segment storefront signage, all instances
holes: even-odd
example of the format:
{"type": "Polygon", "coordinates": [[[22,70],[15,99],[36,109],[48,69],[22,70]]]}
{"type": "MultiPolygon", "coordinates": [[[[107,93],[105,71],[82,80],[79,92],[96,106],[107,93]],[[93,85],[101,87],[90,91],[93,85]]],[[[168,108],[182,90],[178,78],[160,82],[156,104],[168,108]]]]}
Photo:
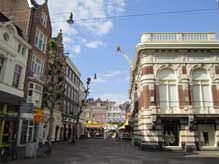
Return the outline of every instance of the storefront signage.
{"type": "Polygon", "coordinates": [[[38,108],[37,110],[36,108],[36,110],[33,117],[33,121],[36,122],[42,122],[43,120],[43,109],[38,108]]]}

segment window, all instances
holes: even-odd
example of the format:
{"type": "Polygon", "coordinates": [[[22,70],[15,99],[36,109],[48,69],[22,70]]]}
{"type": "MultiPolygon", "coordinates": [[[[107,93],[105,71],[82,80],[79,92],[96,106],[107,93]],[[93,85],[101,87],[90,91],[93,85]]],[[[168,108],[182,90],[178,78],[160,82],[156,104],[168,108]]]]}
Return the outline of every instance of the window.
{"type": "Polygon", "coordinates": [[[194,107],[195,107],[197,112],[210,112],[210,108],[212,107],[212,97],[210,84],[209,79],[210,78],[206,70],[202,69],[197,69],[192,72],[193,86],[193,95],[194,107]]]}
{"type": "Polygon", "coordinates": [[[0,56],[0,76],[2,74],[5,60],[4,57],[0,56]]]}
{"type": "Polygon", "coordinates": [[[19,83],[21,76],[22,67],[16,64],[15,66],[14,75],[12,86],[16,88],[20,87],[19,86],[19,83]]]}
{"type": "Polygon", "coordinates": [[[21,135],[20,138],[20,144],[22,145],[27,143],[28,142],[32,142],[36,141],[36,138],[37,134],[36,136],[37,130],[37,123],[33,123],[33,121],[29,120],[22,120],[21,134],[19,135],[21,135]]]}
{"type": "Polygon", "coordinates": [[[23,46],[22,50],[22,54],[24,57],[26,50],[23,46]]]}
{"type": "Polygon", "coordinates": [[[88,118],[89,118],[90,114],[89,112],[86,112],[85,117],[88,118]]]}
{"type": "Polygon", "coordinates": [[[35,46],[41,50],[41,51],[46,52],[47,42],[47,38],[43,33],[43,32],[38,29],[37,29],[35,34],[35,38],[34,42],[35,46]]]}
{"type": "Polygon", "coordinates": [[[38,77],[36,78],[41,78],[43,75],[44,66],[44,62],[39,58],[34,55],[32,57],[32,62],[31,69],[34,74],[34,76],[38,77]]]}
{"type": "Polygon", "coordinates": [[[63,106],[63,112],[65,115],[66,111],[66,101],[64,99],[63,106]]]}
{"type": "Polygon", "coordinates": [[[37,107],[41,107],[42,96],[43,88],[41,85],[34,83],[30,82],[28,86],[28,90],[27,103],[32,103],[37,107]]]}
{"type": "Polygon", "coordinates": [[[21,49],[21,44],[18,44],[18,51],[17,49],[18,53],[20,53],[21,49]]]}
{"type": "Polygon", "coordinates": [[[159,82],[160,98],[160,104],[161,112],[167,113],[169,112],[173,113],[174,112],[178,109],[178,91],[176,83],[176,76],[174,71],[170,69],[164,69],[160,71],[158,75],[159,82]]]}
{"type": "Polygon", "coordinates": [[[69,69],[67,65],[66,67],[66,76],[68,76],[68,69],[69,69]]]}
{"type": "Polygon", "coordinates": [[[3,37],[5,41],[9,41],[9,34],[8,33],[4,33],[3,36],[3,37]]]}
{"type": "Polygon", "coordinates": [[[40,23],[45,27],[46,27],[47,21],[48,16],[47,16],[45,12],[42,12],[40,19],[40,23]]]}

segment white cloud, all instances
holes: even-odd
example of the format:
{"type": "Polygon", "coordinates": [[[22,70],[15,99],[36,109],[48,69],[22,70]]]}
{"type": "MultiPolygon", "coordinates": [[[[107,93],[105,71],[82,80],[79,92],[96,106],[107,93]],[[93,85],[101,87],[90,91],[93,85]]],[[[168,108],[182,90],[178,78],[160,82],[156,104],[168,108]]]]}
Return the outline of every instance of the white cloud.
{"type": "Polygon", "coordinates": [[[52,22],[53,36],[56,36],[61,28],[63,32],[63,39],[65,50],[73,53],[78,54],[81,52],[82,45],[83,45],[89,48],[95,48],[106,45],[102,41],[98,40],[103,36],[109,34],[110,30],[113,28],[113,24],[112,20],[108,19],[93,19],[96,18],[105,18],[114,14],[118,14],[125,11],[125,0],[71,0],[67,1],[59,0],[49,0],[48,3],[49,4],[50,16],[52,22]],[[71,12],[73,13],[73,18],[75,23],[71,25],[67,24],[66,20],[68,19],[71,12]],[[85,38],[80,34],[84,33],[88,34],[85,38]]]}
{"type": "Polygon", "coordinates": [[[81,0],[67,1],[58,0],[54,0],[52,1],[48,1],[49,3],[49,7],[53,24],[53,28],[56,34],[61,27],[65,33],[69,33],[73,34],[77,33],[74,26],[79,26],[91,32],[95,35],[104,35],[108,33],[113,26],[113,22],[108,19],[93,19],[96,18],[104,18],[108,16],[112,16],[114,14],[118,14],[124,12],[125,6],[125,0],[106,0],[108,1],[102,0],[83,0],[83,3],[81,0]],[[66,20],[69,16],[70,12],[73,12],[73,17],[75,21],[75,24],[71,25],[67,25],[66,20]]]}
{"type": "Polygon", "coordinates": [[[103,74],[104,77],[110,78],[120,75],[122,71],[118,70],[113,70],[109,71],[103,74]]]}
{"type": "Polygon", "coordinates": [[[101,24],[98,25],[97,28],[98,29],[97,34],[101,35],[106,34],[107,34],[112,27],[113,25],[111,21],[106,21],[108,22],[105,22],[101,24]]]}
{"type": "Polygon", "coordinates": [[[97,79],[92,79],[92,83],[105,83],[106,81],[106,80],[100,77],[97,77],[97,79]]]}
{"type": "Polygon", "coordinates": [[[73,52],[77,54],[80,54],[81,50],[81,47],[78,45],[77,45],[73,47],[73,52]]]}
{"type": "Polygon", "coordinates": [[[124,0],[109,0],[107,6],[107,11],[109,15],[118,15],[119,13],[124,12],[125,2],[124,0]]]}
{"type": "Polygon", "coordinates": [[[101,41],[90,41],[92,42],[88,42],[84,45],[86,45],[86,47],[91,48],[96,48],[100,46],[104,46],[104,43],[101,41]]]}

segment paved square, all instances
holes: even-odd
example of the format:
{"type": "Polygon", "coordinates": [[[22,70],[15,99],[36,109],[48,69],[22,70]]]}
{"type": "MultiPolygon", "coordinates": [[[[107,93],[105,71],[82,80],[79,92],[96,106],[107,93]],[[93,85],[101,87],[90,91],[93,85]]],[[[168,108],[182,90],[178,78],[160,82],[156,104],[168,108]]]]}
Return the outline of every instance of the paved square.
{"type": "Polygon", "coordinates": [[[54,151],[52,157],[44,157],[34,160],[20,160],[9,163],[14,164],[197,164],[219,164],[219,159],[218,152],[195,152],[191,153],[177,152],[172,152],[158,151],[156,152],[142,151],[136,147],[131,145],[130,142],[122,141],[111,140],[95,139],[90,139],[86,140],[81,140],[76,144],[62,143],[58,143],[54,144],[54,151]]]}

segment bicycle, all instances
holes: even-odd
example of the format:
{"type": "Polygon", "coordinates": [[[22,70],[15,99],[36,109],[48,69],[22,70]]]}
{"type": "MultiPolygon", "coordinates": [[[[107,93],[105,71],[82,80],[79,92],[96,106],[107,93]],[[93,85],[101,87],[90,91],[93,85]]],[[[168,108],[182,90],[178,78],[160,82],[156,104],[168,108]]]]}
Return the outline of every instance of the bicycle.
{"type": "Polygon", "coordinates": [[[17,153],[16,146],[13,144],[9,145],[3,145],[1,151],[1,156],[2,162],[7,162],[11,156],[11,161],[16,160],[17,158],[17,153]]]}

